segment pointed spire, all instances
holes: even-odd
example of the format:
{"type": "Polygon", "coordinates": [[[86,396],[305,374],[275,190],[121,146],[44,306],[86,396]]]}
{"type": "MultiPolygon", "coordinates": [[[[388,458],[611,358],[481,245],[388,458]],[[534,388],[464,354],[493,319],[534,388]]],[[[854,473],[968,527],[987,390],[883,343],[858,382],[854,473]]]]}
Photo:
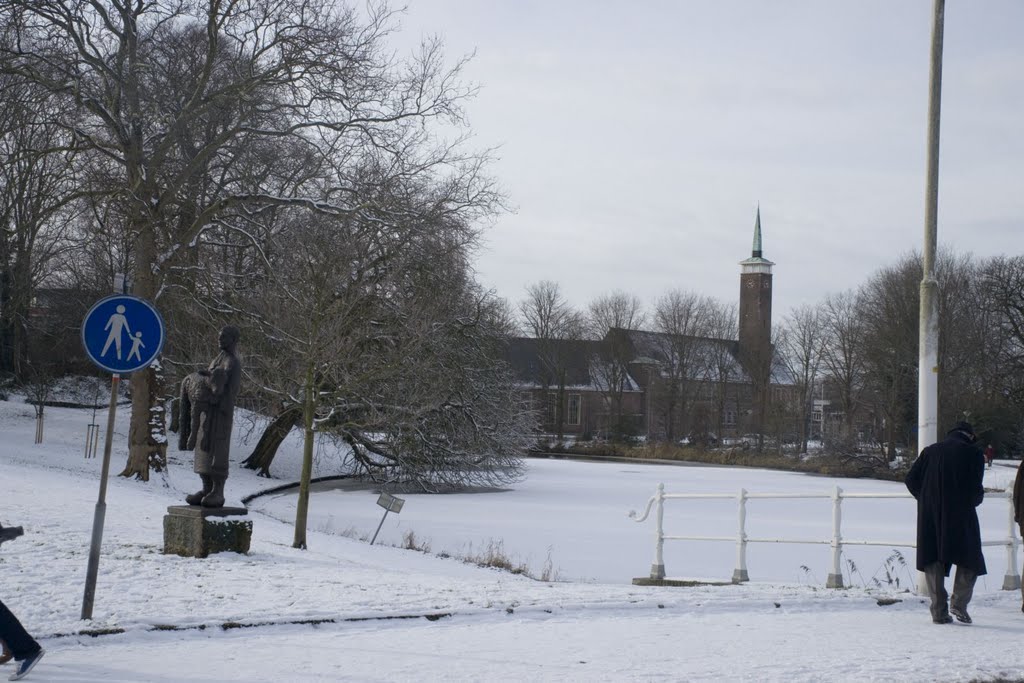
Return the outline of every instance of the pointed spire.
{"type": "Polygon", "coordinates": [[[762,245],[761,228],[759,204],[758,202],[755,224],[752,251],[752,258],[757,258],[762,257],[762,245]]]}

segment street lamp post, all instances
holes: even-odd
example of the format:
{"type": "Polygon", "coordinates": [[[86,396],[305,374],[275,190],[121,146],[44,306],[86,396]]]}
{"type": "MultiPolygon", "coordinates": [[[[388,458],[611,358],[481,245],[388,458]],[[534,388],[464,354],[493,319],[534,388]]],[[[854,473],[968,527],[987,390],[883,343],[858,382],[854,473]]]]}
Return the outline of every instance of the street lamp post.
{"type": "Polygon", "coordinates": [[[935,279],[935,258],[937,239],[938,178],[944,10],[944,0],[935,0],[934,5],[930,65],[926,193],[923,260],[923,273],[920,292],[918,424],[918,450],[937,441],[938,385],[938,354],[939,332],[937,283],[935,279]]]}

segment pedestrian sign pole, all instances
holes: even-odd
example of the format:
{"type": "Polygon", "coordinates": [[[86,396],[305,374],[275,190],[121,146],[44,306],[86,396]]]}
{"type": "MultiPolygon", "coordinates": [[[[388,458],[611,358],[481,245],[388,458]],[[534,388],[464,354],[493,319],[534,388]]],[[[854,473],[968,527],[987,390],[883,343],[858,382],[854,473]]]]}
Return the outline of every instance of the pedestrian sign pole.
{"type": "Polygon", "coordinates": [[[91,360],[101,368],[112,373],[111,392],[98,498],[95,509],[81,619],[91,619],[92,615],[106,507],[105,500],[117,404],[120,375],[143,369],[153,362],[161,351],[164,341],[164,326],[160,315],[149,302],[133,296],[117,295],[100,300],[90,309],[82,323],[81,335],[84,348],[91,360]]]}
{"type": "Polygon", "coordinates": [[[116,412],[119,374],[112,375],[109,411],[101,473],[98,501],[95,507],[91,542],[87,570],[86,584],[81,615],[81,619],[91,619],[92,615],[96,582],[98,573],[99,559],[105,516],[105,499],[111,452],[111,446],[116,412]]]}
{"type": "Polygon", "coordinates": [[[386,518],[389,512],[400,513],[404,504],[405,500],[392,495],[382,491],[376,503],[386,510],[369,545],[373,545],[386,518]]]}

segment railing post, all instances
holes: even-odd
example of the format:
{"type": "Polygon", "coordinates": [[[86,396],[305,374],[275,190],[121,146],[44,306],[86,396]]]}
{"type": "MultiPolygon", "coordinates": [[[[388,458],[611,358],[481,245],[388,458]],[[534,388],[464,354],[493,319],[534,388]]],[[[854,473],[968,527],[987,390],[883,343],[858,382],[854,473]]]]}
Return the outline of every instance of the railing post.
{"type": "Polygon", "coordinates": [[[1007,544],[1007,570],[1002,587],[1003,590],[1018,590],[1021,586],[1021,578],[1018,572],[1017,565],[1017,551],[1018,541],[1016,535],[1016,523],[1014,517],[1014,501],[1012,495],[1007,497],[1009,501],[1008,512],[1009,522],[1007,544]]]}
{"type": "Polygon", "coordinates": [[[657,509],[656,510],[656,540],[654,561],[651,568],[650,578],[659,580],[665,578],[665,570],[663,558],[663,517],[664,483],[659,483],[655,496],[657,509]]]}
{"type": "Polygon", "coordinates": [[[745,525],[747,493],[746,489],[741,488],[738,497],[738,520],[737,553],[736,566],[732,578],[733,583],[749,582],[749,579],[746,562],[746,553],[747,537],[745,531],[745,525]]]}
{"type": "Polygon", "coordinates": [[[842,547],[841,524],[841,512],[842,490],[838,485],[834,489],[832,497],[833,505],[833,523],[832,554],[831,571],[827,577],[826,588],[844,588],[841,570],[841,557],[842,547]]]}

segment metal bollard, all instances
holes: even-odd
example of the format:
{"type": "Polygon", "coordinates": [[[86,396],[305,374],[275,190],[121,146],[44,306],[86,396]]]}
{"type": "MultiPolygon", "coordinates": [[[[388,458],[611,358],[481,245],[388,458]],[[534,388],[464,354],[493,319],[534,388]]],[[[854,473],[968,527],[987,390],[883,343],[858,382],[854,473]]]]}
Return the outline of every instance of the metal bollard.
{"type": "Polygon", "coordinates": [[[87,425],[87,434],[85,440],[85,459],[95,458],[98,448],[99,428],[97,424],[94,423],[87,425]]]}
{"type": "Polygon", "coordinates": [[[739,495],[738,516],[737,553],[736,567],[733,574],[732,581],[734,583],[748,582],[749,578],[746,561],[746,555],[747,537],[745,531],[746,505],[747,495],[746,489],[741,488],[739,495]]]}
{"type": "Polygon", "coordinates": [[[841,570],[842,538],[841,531],[841,515],[842,489],[837,485],[833,491],[832,499],[833,503],[833,526],[832,553],[832,570],[827,578],[826,588],[844,588],[841,570]]]}

